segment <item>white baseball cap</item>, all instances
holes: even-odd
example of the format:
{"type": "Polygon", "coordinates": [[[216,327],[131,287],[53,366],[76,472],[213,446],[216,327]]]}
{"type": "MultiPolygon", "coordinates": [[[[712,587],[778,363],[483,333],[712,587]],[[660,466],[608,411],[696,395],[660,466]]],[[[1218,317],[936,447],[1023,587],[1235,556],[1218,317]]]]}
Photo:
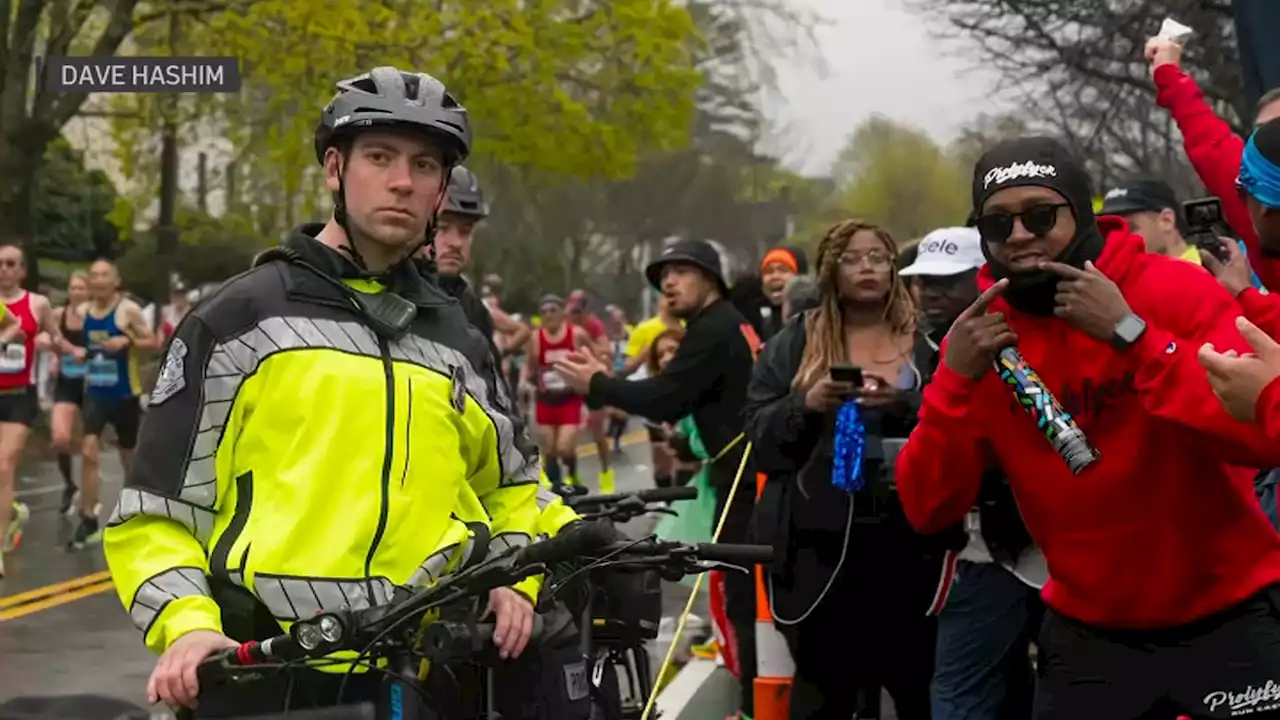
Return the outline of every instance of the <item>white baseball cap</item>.
{"type": "Polygon", "coordinates": [[[950,276],[982,267],[986,262],[981,250],[981,237],[977,229],[968,227],[951,227],[933,230],[918,243],[916,261],[899,272],[900,276],[950,276]]]}

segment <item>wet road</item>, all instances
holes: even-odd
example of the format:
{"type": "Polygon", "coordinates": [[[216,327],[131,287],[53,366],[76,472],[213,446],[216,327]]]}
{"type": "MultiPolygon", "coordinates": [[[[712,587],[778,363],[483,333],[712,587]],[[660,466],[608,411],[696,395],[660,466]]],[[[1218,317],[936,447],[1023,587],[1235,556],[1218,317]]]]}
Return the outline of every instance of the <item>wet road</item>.
{"type": "MultiPolygon", "coordinates": [[[[100,545],[76,553],[64,549],[72,524],[57,513],[62,484],[55,468],[50,464],[26,468],[19,484],[19,498],[32,507],[32,517],[20,549],[6,556],[9,576],[0,581],[0,701],[16,696],[86,694],[111,696],[139,704],[145,703],[145,684],[154,661],[123,609],[106,574],[100,545]]],[[[652,486],[647,439],[642,431],[630,433],[615,473],[619,492],[652,486]]],[[[114,453],[104,453],[104,518],[109,514],[123,477],[114,453]]],[[[672,584],[664,594],[664,615],[677,616],[684,606],[688,590],[672,584]]],[[[585,452],[580,471],[591,487],[599,469],[593,448],[585,452]]],[[[666,647],[654,648],[659,661],[666,647]]]]}

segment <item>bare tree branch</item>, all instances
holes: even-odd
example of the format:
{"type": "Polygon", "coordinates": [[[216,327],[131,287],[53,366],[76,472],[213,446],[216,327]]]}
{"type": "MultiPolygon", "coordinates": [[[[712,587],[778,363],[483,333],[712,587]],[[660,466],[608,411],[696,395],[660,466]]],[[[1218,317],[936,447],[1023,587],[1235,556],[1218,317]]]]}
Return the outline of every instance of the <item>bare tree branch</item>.
{"type": "Polygon", "coordinates": [[[1133,173],[1161,173],[1193,184],[1166,111],[1155,105],[1155,89],[1142,53],[1147,38],[1155,33],[1165,17],[1174,17],[1197,31],[1184,53],[1184,67],[1195,76],[1207,100],[1232,126],[1240,129],[1251,112],[1244,92],[1229,0],[1152,0],[1120,3],[1113,0],[908,0],[909,6],[929,19],[937,36],[968,47],[978,65],[998,73],[998,91],[1019,103],[1039,125],[1060,135],[1085,157],[1098,177],[1109,183],[1133,173]]]}

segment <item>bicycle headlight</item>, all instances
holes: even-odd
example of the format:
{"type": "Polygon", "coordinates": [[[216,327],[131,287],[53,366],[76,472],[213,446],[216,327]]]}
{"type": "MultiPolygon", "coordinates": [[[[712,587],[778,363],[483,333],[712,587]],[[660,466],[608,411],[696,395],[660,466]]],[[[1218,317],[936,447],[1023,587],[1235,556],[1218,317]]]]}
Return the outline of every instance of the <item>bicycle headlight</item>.
{"type": "Polygon", "coordinates": [[[293,629],[294,639],[303,650],[308,652],[316,650],[324,640],[323,634],[319,624],[312,621],[296,623],[293,629]]]}
{"type": "Polygon", "coordinates": [[[343,625],[337,618],[332,615],[324,615],[318,619],[318,624],[320,633],[324,640],[331,643],[335,643],[342,639],[343,631],[343,625]]]}

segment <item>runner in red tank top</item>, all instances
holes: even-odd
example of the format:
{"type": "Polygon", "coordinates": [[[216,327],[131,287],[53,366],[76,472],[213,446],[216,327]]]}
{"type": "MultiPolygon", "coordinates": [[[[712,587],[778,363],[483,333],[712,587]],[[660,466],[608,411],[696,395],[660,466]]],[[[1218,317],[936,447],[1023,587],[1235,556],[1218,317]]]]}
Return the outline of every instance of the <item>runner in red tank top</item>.
{"type": "Polygon", "coordinates": [[[49,301],[42,295],[27,292],[20,286],[27,273],[22,249],[12,244],[0,245],[0,301],[5,304],[9,325],[0,330],[0,578],[4,573],[3,552],[16,548],[21,538],[21,527],[28,513],[26,507],[14,501],[14,485],[17,466],[29,434],[29,430],[40,410],[35,381],[36,338],[43,333],[53,340],[59,337],[49,301]]]}
{"type": "Polygon", "coordinates": [[[552,484],[558,486],[562,480],[559,462],[564,461],[568,482],[577,482],[577,435],[582,419],[584,398],[569,388],[562,378],[552,367],[556,360],[567,356],[579,348],[588,347],[591,341],[584,330],[566,321],[564,299],[554,295],[544,295],[540,302],[542,326],[532,338],[524,370],[524,381],[536,388],[535,419],[547,477],[552,484]]]}

